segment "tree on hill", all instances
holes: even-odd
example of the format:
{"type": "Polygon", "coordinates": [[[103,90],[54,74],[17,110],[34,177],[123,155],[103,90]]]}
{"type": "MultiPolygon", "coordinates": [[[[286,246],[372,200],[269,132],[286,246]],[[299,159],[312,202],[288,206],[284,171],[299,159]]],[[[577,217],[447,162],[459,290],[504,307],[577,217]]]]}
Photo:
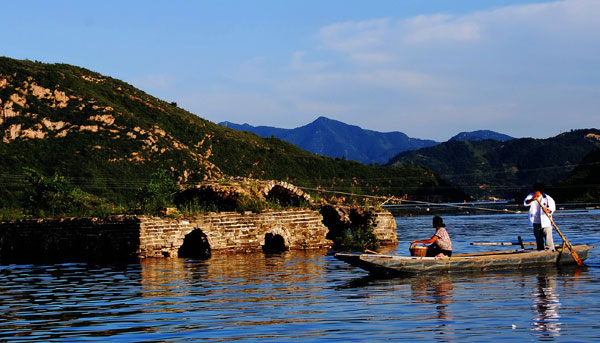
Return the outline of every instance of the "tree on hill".
{"type": "Polygon", "coordinates": [[[82,216],[103,215],[114,211],[114,208],[107,204],[105,200],[85,192],[79,188],[70,184],[64,177],[56,174],[51,177],[46,177],[34,169],[28,168],[24,171],[28,177],[29,184],[26,208],[30,214],[40,217],[82,216]]]}
{"type": "Polygon", "coordinates": [[[150,176],[150,181],[139,190],[137,197],[139,201],[142,213],[155,214],[168,207],[174,206],[174,196],[180,190],[176,182],[167,170],[161,169],[150,176]]]}
{"type": "Polygon", "coordinates": [[[549,190],[559,202],[600,202],[600,149],[595,149],[587,155],[568,177],[553,185],[549,190]]]}

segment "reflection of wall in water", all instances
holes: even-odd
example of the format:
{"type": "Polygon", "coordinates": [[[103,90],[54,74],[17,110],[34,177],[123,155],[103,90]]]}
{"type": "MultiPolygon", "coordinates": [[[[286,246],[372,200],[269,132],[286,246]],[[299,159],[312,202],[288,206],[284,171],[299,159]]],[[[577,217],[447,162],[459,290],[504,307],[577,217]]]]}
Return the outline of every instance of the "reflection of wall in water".
{"type": "MultiPolygon", "coordinates": [[[[273,299],[274,288],[278,294],[288,294],[298,300],[304,297],[310,297],[314,288],[321,288],[327,265],[318,261],[325,255],[319,251],[302,251],[296,250],[286,252],[282,254],[265,254],[261,252],[246,254],[217,254],[208,259],[176,259],[150,258],[141,260],[141,296],[147,298],[156,298],[157,302],[170,301],[176,301],[190,295],[201,296],[202,301],[217,302],[225,301],[222,292],[231,292],[234,288],[236,292],[247,293],[250,298],[245,298],[243,302],[260,301],[269,301],[274,307],[278,302],[273,299]]],[[[170,305],[166,306],[180,311],[180,307],[170,305]]],[[[289,303],[281,302],[281,306],[289,306],[289,303]]]]}

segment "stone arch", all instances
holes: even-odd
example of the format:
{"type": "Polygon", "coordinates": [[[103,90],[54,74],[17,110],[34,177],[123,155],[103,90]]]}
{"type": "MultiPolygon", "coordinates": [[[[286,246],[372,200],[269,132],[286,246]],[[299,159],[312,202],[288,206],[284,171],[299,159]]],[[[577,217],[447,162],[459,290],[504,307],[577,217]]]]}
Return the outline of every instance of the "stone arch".
{"type": "Polygon", "coordinates": [[[236,191],[227,186],[207,185],[201,185],[186,189],[175,194],[174,199],[175,203],[178,207],[185,206],[190,206],[202,208],[214,211],[234,211],[237,207],[237,203],[240,196],[236,191]]]}
{"type": "Polygon", "coordinates": [[[302,201],[311,202],[310,196],[300,189],[293,185],[286,182],[276,181],[271,181],[263,188],[262,192],[264,196],[267,200],[275,200],[279,202],[283,205],[290,206],[298,206],[302,201]]]}
{"type": "Polygon", "coordinates": [[[189,258],[207,258],[211,256],[211,245],[209,239],[205,233],[201,230],[196,228],[190,232],[185,236],[182,244],[178,251],[178,257],[189,258]]]}
{"type": "Polygon", "coordinates": [[[290,249],[290,236],[286,229],[280,228],[274,228],[265,234],[263,243],[262,244],[262,248],[264,252],[269,252],[274,253],[286,251],[290,249]]]}

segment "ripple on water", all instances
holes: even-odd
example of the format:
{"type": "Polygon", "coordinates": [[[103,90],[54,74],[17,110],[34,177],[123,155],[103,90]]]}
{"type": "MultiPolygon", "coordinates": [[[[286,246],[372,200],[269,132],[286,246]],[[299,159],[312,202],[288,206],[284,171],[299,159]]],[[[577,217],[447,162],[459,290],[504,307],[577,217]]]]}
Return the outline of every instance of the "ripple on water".
{"type": "MultiPolygon", "coordinates": [[[[597,295],[600,290],[600,256],[594,249],[587,262],[589,269],[566,268],[468,274],[451,274],[385,279],[372,278],[362,271],[347,265],[320,251],[288,252],[278,255],[261,254],[214,256],[208,260],[152,259],[125,266],[75,264],[0,266],[0,341],[112,341],[116,342],[169,341],[222,341],[241,340],[263,342],[300,341],[391,341],[406,340],[429,341],[515,341],[566,338],[571,341],[591,341],[595,339],[600,307],[597,295]]],[[[525,215],[502,214],[491,216],[449,216],[444,218],[457,251],[480,249],[469,245],[474,241],[513,241],[519,235],[528,240],[533,239],[525,215]]],[[[568,213],[555,218],[572,243],[600,244],[600,212],[592,211],[585,213],[568,213]]],[[[397,218],[399,243],[397,253],[406,254],[409,241],[431,237],[430,217],[397,218]]]]}

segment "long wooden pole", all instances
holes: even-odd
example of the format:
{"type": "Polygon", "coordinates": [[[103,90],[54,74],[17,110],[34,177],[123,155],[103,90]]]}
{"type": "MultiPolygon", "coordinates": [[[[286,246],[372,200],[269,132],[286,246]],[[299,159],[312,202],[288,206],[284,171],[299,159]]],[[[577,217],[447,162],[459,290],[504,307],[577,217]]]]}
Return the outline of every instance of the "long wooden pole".
{"type": "Polygon", "coordinates": [[[539,199],[540,198],[536,198],[536,200],[540,206],[540,210],[544,212],[547,216],[553,225],[554,227],[561,237],[563,241],[570,251],[573,258],[579,266],[584,266],[584,264],[570,243],[560,230],[553,220],[551,216],[547,212],[543,210],[544,208],[542,204],[539,199]]]}

